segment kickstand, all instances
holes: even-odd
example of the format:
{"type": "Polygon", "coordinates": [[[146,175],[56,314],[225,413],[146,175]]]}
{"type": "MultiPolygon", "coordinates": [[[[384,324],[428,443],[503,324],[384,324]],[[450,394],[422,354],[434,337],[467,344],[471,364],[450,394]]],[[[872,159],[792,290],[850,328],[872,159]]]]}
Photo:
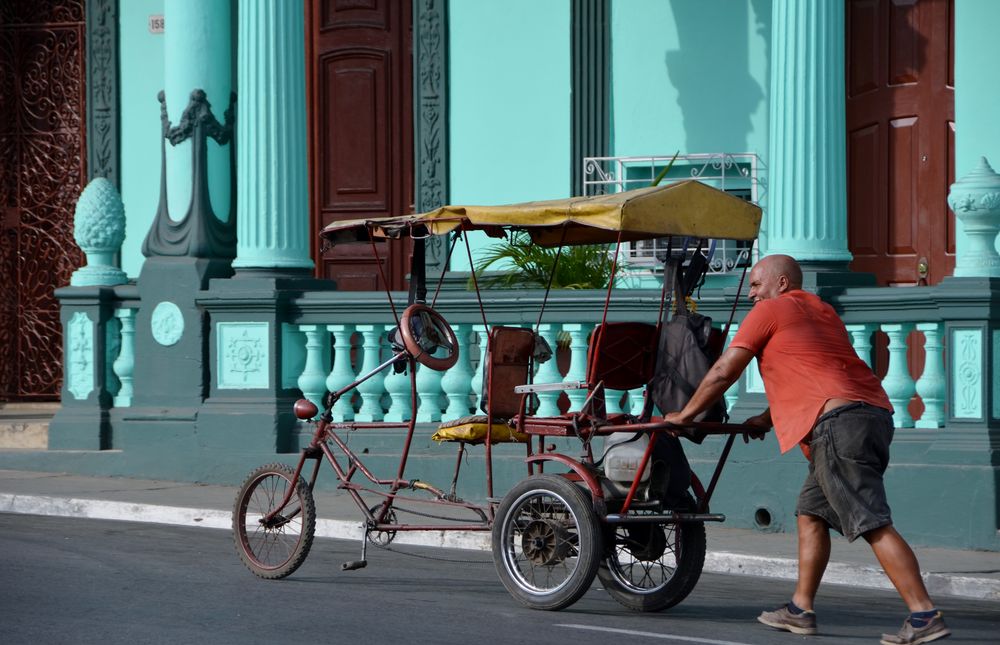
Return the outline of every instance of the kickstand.
{"type": "Polygon", "coordinates": [[[364,535],[362,539],[362,551],[360,560],[343,562],[341,566],[341,571],[351,571],[361,569],[367,566],[366,554],[369,534],[371,530],[371,526],[366,523],[364,535]]]}

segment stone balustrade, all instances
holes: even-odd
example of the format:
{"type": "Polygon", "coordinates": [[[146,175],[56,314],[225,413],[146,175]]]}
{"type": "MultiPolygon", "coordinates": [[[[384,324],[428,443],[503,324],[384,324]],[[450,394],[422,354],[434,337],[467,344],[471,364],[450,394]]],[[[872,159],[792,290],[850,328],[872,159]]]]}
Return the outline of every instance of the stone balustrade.
{"type": "MultiPolygon", "coordinates": [[[[944,320],[941,297],[948,293],[942,286],[910,289],[857,288],[829,299],[841,310],[857,354],[884,376],[882,382],[894,406],[896,427],[937,428],[946,425],[948,408],[955,418],[983,416],[983,380],[988,376],[985,353],[992,339],[987,337],[985,321],[944,320]],[[947,362],[946,346],[956,343],[960,353],[947,362]],[[891,297],[906,306],[896,307],[878,301],[891,297]],[[909,361],[922,354],[919,372],[909,361]],[[914,420],[909,410],[914,407],[923,411],[914,420]],[[874,355],[882,354],[878,364],[873,363],[874,355]],[[945,387],[950,373],[952,388],[945,387]],[[971,368],[982,364],[981,373],[971,368]]],[[[290,312],[288,341],[305,360],[283,360],[284,381],[295,384],[305,397],[319,404],[325,392],[342,388],[389,357],[388,333],[396,326],[389,310],[377,300],[378,294],[327,293],[304,294],[290,312]]],[[[459,342],[459,361],[443,374],[420,366],[417,375],[418,404],[415,417],[419,423],[449,420],[479,411],[487,330],[469,293],[444,293],[437,307],[452,324],[459,342]]],[[[603,292],[554,292],[538,331],[558,353],[553,359],[535,367],[534,382],[577,381],[585,378],[588,338],[600,318],[603,292]]],[[[408,378],[389,369],[360,385],[354,394],[340,398],[333,411],[335,421],[403,421],[411,416],[408,378]]],[[[135,361],[134,338],[135,302],[115,311],[113,323],[108,325],[108,362],[115,376],[107,381],[114,407],[129,407],[132,397],[131,376],[135,361]]],[[[531,291],[490,292],[485,304],[491,323],[534,328],[541,295],[531,291]]],[[[637,289],[621,302],[613,301],[609,320],[654,320],[659,294],[637,289]]],[[[585,391],[539,393],[538,414],[547,415],[581,407],[585,391]]],[[[763,393],[759,377],[754,366],[724,395],[731,410],[743,396],[763,393]]],[[[733,290],[704,291],[700,308],[722,325],[729,313],[722,307],[733,290]]],[[[642,390],[609,392],[608,411],[638,412],[642,404],[642,390]]],[[[726,342],[733,338],[746,308],[741,305],[726,342]]]]}

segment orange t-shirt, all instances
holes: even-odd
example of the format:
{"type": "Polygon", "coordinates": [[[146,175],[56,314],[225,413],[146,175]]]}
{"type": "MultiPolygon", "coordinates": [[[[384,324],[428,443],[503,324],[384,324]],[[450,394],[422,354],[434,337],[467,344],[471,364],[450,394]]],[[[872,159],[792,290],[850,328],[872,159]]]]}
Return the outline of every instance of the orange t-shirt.
{"type": "Polygon", "coordinates": [[[809,433],[827,401],[836,398],[863,402],[892,411],[892,406],[882,386],[869,367],[859,358],[850,341],[845,327],[832,307],[813,294],[802,290],[791,290],[779,296],[756,303],[741,324],[730,346],[743,348],[753,353],[757,358],[781,452],[786,452],[802,440],[809,433]]]}

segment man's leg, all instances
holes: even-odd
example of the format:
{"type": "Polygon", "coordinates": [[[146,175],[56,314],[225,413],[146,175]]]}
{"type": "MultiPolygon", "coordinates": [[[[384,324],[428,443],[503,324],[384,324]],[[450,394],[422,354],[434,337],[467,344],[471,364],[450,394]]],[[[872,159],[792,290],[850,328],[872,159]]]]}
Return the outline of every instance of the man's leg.
{"type": "Polygon", "coordinates": [[[814,599],[829,560],[831,546],[828,523],[822,518],[800,512],[797,519],[798,539],[798,555],[799,565],[797,586],[792,598],[793,603],[798,607],[805,610],[813,610],[814,599]]]}
{"type": "Polygon", "coordinates": [[[882,567],[911,612],[929,611],[934,607],[921,577],[917,560],[912,550],[907,543],[891,524],[867,532],[863,536],[870,545],[882,567]]]}

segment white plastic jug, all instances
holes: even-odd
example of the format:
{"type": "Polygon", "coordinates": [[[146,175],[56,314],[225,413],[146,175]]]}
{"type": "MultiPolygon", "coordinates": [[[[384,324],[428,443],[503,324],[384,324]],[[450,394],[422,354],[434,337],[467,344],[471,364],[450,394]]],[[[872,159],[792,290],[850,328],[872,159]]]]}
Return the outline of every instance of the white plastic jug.
{"type": "MultiPolygon", "coordinates": [[[[606,436],[603,460],[603,466],[606,476],[613,481],[624,482],[632,482],[638,469],[649,442],[649,436],[644,433],[632,441],[634,434],[626,432],[620,432],[606,436]]],[[[641,482],[648,481],[651,465],[648,461],[640,479],[641,482]]]]}

